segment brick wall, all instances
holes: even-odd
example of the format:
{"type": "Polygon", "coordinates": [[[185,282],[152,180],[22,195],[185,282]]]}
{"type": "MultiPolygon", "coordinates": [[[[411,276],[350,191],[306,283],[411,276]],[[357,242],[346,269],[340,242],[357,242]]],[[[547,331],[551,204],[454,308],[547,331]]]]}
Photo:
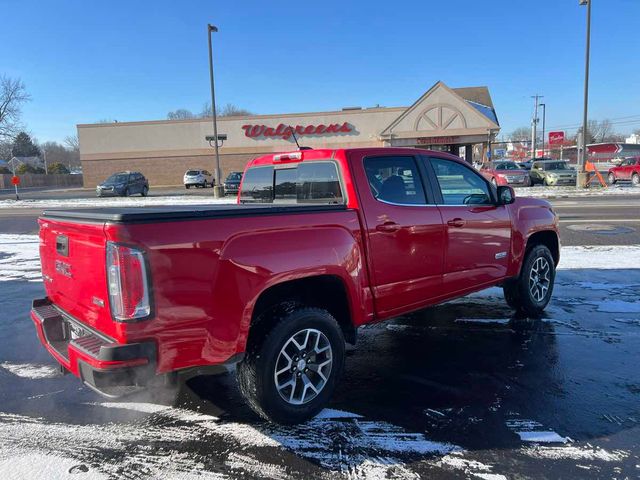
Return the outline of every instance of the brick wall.
{"type": "MultiPolygon", "coordinates": [[[[134,171],[141,172],[148,180],[151,187],[163,185],[182,185],[184,173],[190,168],[199,169],[206,169],[214,174],[215,159],[214,155],[193,155],[189,156],[154,157],[144,158],[92,159],[82,159],[84,182],[85,188],[93,188],[112,174],[121,171],[134,171]]],[[[223,181],[230,171],[243,171],[247,162],[261,155],[255,154],[225,154],[220,156],[220,162],[223,181]]]]}

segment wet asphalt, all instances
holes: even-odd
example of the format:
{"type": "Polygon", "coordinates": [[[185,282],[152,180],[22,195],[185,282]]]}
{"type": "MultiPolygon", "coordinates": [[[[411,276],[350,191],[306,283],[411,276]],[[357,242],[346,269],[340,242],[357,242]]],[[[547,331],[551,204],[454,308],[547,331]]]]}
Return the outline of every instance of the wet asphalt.
{"type": "MultiPolygon", "coordinates": [[[[43,296],[42,283],[15,279],[0,284],[0,478],[24,478],[25,471],[38,478],[139,478],[554,478],[640,478],[640,269],[597,270],[588,267],[588,257],[583,269],[559,271],[553,300],[543,319],[516,323],[497,288],[360,330],[357,346],[349,349],[344,374],[325,416],[296,427],[272,426],[260,420],[245,405],[237,389],[233,372],[213,377],[200,376],[181,384],[174,407],[161,397],[142,396],[114,401],[101,398],[70,375],[59,376],[48,353],[40,345],[28,315],[31,299],[43,296]],[[46,460],[45,474],[39,477],[29,469],[46,460]],[[543,438],[552,442],[529,442],[521,437],[543,438]]],[[[563,245],[640,245],[640,194],[623,196],[549,199],[560,216],[563,245]]],[[[39,211],[0,210],[0,233],[36,233],[35,220],[39,211]]],[[[87,191],[73,191],[56,195],[83,199],[87,191]]],[[[37,198],[51,198],[51,192],[32,192],[37,198]]],[[[157,195],[184,193],[171,188],[157,195]]],[[[189,195],[209,195],[210,191],[190,191],[189,195]]]]}
{"type": "Polygon", "coordinates": [[[637,301],[640,291],[640,270],[559,270],[553,301],[542,320],[516,323],[496,288],[407,316],[361,329],[356,347],[349,349],[345,372],[329,407],[339,413],[295,427],[272,426],[260,420],[246,407],[236,387],[233,372],[213,377],[199,376],[182,385],[175,407],[158,407],[158,398],[136,397],[117,401],[105,400],[83,386],[72,376],[12,374],[12,365],[56,365],[39,344],[28,316],[30,299],[42,295],[42,283],[14,280],[0,283],[0,454],[0,477],[11,478],[21,472],[10,461],[23,455],[54,455],[66,459],[49,467],[56,473],[81,478],[197,478],[307,478],[640,478],[640,313],[637,301]],[[521,431],[554,433],[562,442],[533,443],[520,440],[521,431]],[[613,298],[635,306],[627,312],[605,306],[613,298]]]}

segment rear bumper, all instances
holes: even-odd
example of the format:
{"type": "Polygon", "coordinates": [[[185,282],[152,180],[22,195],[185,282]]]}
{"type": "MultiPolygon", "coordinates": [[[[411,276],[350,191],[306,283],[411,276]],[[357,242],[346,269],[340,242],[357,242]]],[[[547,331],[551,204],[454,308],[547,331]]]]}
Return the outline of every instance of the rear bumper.
{"type": "Polygon", "coordinates": [[[92,330],[54,306],[48,298],[33,300],[31,318],[35,325],[40,341],[61,366],[78,377],[88,386],[97,392],[107,397],[114,398],[139,391],[158,381],[159,377],[156,373],[157,356],[155,342],[147,342],[120,344],[92,330]]]}

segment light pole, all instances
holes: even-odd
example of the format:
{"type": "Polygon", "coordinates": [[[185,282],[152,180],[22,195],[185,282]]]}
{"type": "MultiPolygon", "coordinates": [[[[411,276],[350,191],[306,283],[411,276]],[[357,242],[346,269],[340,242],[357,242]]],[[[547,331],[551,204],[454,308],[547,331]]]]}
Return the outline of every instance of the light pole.
{"type": "Polygon", "coordinates": [[[588,156],[588,132],[587,128],[588,120],[588,96],[589,78],[590,56],[590,41],[591,19],[591,8],[592,0],[579,0],[579,5],[587,6],[586,44],[585,65],[584,101],[583,114],[582,139],[582,149],[580,157],[578,161],[577,187],[585,188],[587,184],[587,176],[585,168],[588,156]]]}
{"type": "MultiPolygon", "coordinates": [[[[219,31],[215,25],[208,24],[208,40],[209,62],[210,77],[211,99],[212,120],[213,122],[214,138],[218,139],[215,97],[213,65],[212,46],[212,33],[219,31]]],[[[218,142],[215,140],[214,144],[216,164],[215,175],[214,198],[221,198],[223,195],[223,188],[221,184],[221,177],[219,153],[219,149],[218,142]]]]}
{"type": "Polygon", "coordinates": [[[540,105],[543,109],[542,131],[542,151],[543,153],[542,155],[544,158],[545,154],[545,133],[546,113],[546,105],[545,103],[541,103],[540,105]]]}
{"type": "Polygon", "coordinates": [[[537,94],[531,97],[534,99],[534,113],[532,121],[532,140],[531,138],[532,153],[531,157],[536,159],[536,153],[537,131],[538,113],[539,99],[544,97],[537,94]]]}

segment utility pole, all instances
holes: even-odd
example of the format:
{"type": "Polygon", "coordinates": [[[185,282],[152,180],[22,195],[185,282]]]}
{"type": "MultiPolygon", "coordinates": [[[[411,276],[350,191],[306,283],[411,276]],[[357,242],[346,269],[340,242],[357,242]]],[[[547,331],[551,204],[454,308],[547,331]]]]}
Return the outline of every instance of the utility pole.
{"type": "Polygon", "coordinates": [[[543,158],[545,155],[545,133],[546,113],[546,105],[545,103],[541,103],[540,105],[543,109],[542,130],[542,144],[543,158]]]}
{"type": "Polygon", "coordinates": [[[591,8],[592,0],[579,0],[579,5],[587,5],[586,26],[586,41],[585,70],[584,93],[583,119],[582,134],[582,150],[578,162],[577,187],[586,189],[587,183],[586,163],[588,159],[588,139],[587,135],[588,129],[588,102],[589,80],[590,56],[590,41],[591,19],[591,8]]]}
{"type": "Polygon", "coordinates": [[[531,157],[534,158],[536,157],[537,126],[538,118],[538,102],[540,98],[544,97],[537,94],[537,95],[530,97],[534,99],[534,115],[532,121],[532,139],[531,143],[532,147],[532,153],[531,157]]]}

